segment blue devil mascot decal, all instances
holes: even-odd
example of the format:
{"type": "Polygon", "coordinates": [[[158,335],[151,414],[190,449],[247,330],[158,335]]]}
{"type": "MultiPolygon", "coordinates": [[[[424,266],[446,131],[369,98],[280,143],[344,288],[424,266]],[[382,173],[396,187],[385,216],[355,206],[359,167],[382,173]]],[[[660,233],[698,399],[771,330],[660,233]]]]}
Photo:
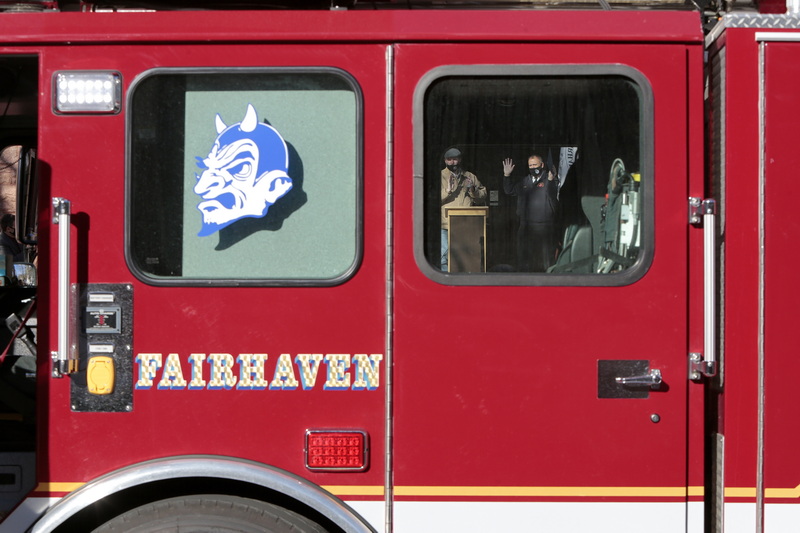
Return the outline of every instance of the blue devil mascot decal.
{"type": "Polygon", "coordinates": [[[285,142],[277,130],[268,124],[259,122],[254,106],[248,104],[245,118],[240,122],[227,127],[217,113],[216,120],[217,136],[209,154],[205,158],[197,157],[197,166],[204,171],[197,178],[193,191],[203,199],[197,207],[202,214],[202,227],[198,236],[210,235],[240,219],[250,217],[259,218],[265,216],[272,205],[292,188],[292,181],[288,174],[288,152],[285,142]]]}

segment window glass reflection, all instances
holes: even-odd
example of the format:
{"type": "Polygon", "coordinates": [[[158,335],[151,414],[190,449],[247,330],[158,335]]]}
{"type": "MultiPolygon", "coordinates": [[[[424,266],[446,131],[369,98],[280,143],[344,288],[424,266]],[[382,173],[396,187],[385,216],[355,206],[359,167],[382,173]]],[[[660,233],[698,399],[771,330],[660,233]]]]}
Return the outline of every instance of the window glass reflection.
{"type": "Polygon", "coordinates": [[[643,231],[645,203],[643,191],[652,186],[651,177],[643,174],[643,89],[628,77],[617,75],[569,76],[445,76],[432,81],[424,95],[424,227],[425,257],[432,267],[451,274],[479,274],[485,276],[504,274],[610,274],[625,271],[637,263],[647,242],[643,231]]]}

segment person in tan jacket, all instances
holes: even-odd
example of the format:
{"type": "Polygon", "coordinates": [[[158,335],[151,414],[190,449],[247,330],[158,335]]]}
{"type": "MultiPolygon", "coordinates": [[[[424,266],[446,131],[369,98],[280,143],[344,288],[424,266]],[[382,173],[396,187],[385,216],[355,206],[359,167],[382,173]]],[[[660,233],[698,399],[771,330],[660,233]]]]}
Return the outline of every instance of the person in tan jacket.
{"type": "Polygon", "coordinates": [[[447,207],[460,207],[484,204],[487,195],[485,187],[481,184],[476,175],[461,168],[462,153],[458,148],[452,147],[447,150],[444,155],[444,167],[441,172],[441,271],[448,272],[448,222],[444,212],[447,207]]]}

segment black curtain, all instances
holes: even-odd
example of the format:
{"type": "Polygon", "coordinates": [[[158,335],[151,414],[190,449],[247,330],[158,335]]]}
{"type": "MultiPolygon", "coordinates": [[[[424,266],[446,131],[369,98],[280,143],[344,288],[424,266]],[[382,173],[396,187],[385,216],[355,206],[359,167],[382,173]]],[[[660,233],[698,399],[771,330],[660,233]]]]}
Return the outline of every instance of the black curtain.
{"type": "Polygon", "coordinates": [[[513,262],[514,253],[513,238],[516,226],[515,201],[502,193],[503,159],[512,158],[515,164],[514,177],[519,178],[526,174],[528,156],[537,153],[557,165],[560,147],[578,147],[579,158],[569,173],[560,193],[563,224],[579,221],[583,215],[580,205],[581,196],[604,196],[612,162],[620,157],[629,171],[637,171],[640,166],[642,105],[637,88],[630,80],[621,76],[580,76],[524,77],[505,76],[500,77],[448,77],[435,81],[427,90],[424,108],[424,130],[426,199],[426,249],[432,264],[436,265],[439,252],[439,180],[445,149],[456,145],[463,153],[462,167],[476,174],[486,189],[499,191],[497,205],[491,205],[487,238],[489,242],[489,266],[513,262]]]}

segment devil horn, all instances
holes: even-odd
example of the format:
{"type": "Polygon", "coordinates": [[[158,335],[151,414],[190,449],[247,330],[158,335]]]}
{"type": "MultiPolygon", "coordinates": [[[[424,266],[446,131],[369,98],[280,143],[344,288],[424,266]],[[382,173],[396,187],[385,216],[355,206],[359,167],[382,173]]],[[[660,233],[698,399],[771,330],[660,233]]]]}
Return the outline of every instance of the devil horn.
{"type": "Polygon", "coordinates": [[[248,106],[246,114],[240,125],[241,130],[245,132],[253,132],[258,124],[258,119],[257,114],[254,108],[250,103],[248,106]]]}
{"type": "Polygon", "coordinates": [[[218,134],[221,134],[227,127],[225,123],[222,120],[219,114],[217,114],[216,117],[216,129],[218,134]]]}

